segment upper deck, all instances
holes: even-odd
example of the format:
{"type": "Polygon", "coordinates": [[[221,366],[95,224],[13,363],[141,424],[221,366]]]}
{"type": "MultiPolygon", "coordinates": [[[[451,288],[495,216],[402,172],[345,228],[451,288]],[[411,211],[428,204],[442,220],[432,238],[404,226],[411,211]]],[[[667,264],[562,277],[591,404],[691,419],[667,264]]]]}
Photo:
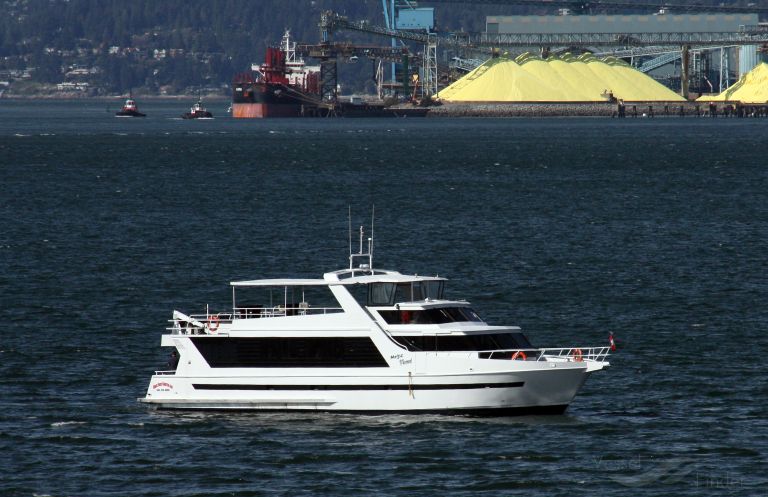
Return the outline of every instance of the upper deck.
{"type": "MultiPolygon", "coordinates": [[[[348,268],[324,273],[322,278],[279,278],[231,281],[232,293],[232,313],[217,313],[217,319],[223,318],[236,329],[235,322],[244,319],[317,316],[312,320],[293,320],[291,325],[309,329],[327,320],[328,316],[321,318],[317,315],[345,313],[344,319],[361,326],[373,321],[385,329],[407,325],[433,325],[437,327],[459,324],[463,327],[488,327],[464,300],[450,300],[445,297],[445,286],[447,279],[439,276],[424,276],[416,274],[404,274],[397,271],[373,268],[372,238],[369,238],[368,252],[363,253],[363,234],[361,229],[360,253],[350,253],[350,264],[348,268]],[[366,262],[357,264],[361,258],[366,262]]],[[[261,321],[260,326],[273,325],[261,321]]]]}
{"type": "Polygon", "coordinates": [[[447,279],[437,276],[424,276],[403,274],[394,270],[344,269],[336,271],[325,273],[322,279],[285,278],[233,281],[229,284],[234,287],[252,287],[285,286],[293,287],[335,285],[349,285],[379,283],[401,283],[416,282],[447,281],[447,279]]]}
{"type": "Polygon", "coordinates": [[[422,301],[426,302],[443,300],[446,278],[435,276],[408,275],[389,270],[371,270],[348,269],[325,273],[323,279],[284,278],[235,281],[229,283],[233,288],[233,301],[236,289],[253,288],[282,288],[284,294],[304,293],[306,290],[318,287],[329,287],[333,293],[333,287],[343,287],[356,298],[359,304],[367,306],[389,306],[422,301]],[[361,297],[365,292],[365,298],[361,297]]]}

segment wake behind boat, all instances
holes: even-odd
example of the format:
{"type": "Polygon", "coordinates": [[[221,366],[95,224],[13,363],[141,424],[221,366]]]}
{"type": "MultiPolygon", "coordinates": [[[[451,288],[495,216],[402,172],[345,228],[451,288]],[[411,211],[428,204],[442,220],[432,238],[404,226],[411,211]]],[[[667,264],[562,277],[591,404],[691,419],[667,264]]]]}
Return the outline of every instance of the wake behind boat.
{"type": "Polygon", "coordinates": [[[490,326],[464,301],[445,297],[446,278],[412,275],[373,268],[372,237],[364,254],[362,227],[359,253],[349,255],[349,268],[323,274],[322,279],[273,279],[232,282],[232,310],[190,316],[175,310],[168,333],[162,336],[161,345],[173,349],[169,370],[154,372],[142,402],[164,409],[269,410],[312,410],[367,413],[460,413],[484,415],[557,414],[564,412],[591,373],[608,367],[609,347],[535,348],[517,326],[490,326]]]}

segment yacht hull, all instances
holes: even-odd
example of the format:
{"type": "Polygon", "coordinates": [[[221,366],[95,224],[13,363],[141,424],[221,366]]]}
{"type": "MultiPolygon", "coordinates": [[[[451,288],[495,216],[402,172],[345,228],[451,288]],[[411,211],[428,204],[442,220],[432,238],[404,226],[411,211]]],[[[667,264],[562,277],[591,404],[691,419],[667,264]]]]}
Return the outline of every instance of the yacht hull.
{"type": "Polygon", "coordinates": [[[368,413],[431,413],[493,415],[530,414],[559,414],[565,411],[590,373],[583,367],[562,367],[557,369],[545,369],[489,374],[409,376],[405,375],[356,377],[351,373],[346,379],[357,381],[341,383],[339,376],[287,376],[274,374],[270,376],[186,377],[171,375],[157,375],[152,378],[146,397],[139,400],[160,409],[208,410],[325,411],[368,413]]]}

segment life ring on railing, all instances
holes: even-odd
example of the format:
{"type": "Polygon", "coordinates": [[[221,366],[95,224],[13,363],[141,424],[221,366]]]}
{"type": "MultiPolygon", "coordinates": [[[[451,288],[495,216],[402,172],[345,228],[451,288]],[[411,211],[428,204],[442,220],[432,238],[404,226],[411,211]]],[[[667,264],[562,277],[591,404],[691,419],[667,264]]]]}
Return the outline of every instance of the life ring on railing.
{"type": "Polygon", "coordinates": [[[216,315],[214,315],[209,317],[208,327],[211,332],[216,332],[216,331],[219,327],[219,317],[216,315]]]}
{"type": "Polygon", "coordinates": [[[511,357],[511,360],[516,360],[519,358],[521,358],[521,360],[527,360],[527,356],[526,356],[525,352],[519,350],[513,353],[511,357]]]}
{"type": "Polygon", "coordinates": [[[582,349],[577,348],[573,350],[572,356],[575,362],[582,362],[583,360],[583,354],[581,350],[582,349]]]}

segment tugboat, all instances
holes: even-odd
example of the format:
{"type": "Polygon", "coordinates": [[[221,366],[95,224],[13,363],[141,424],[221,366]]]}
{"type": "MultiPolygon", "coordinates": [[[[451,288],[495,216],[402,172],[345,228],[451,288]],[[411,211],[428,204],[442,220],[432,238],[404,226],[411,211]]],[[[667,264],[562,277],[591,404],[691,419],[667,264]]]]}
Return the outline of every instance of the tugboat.
{"type": "Polygon", "coordinates": [[[208,111],[202,104],[201,99],[198,99],[197,103],[192,106],[189,112],[184,113],[181,117],[184,119],[213,119],[212,113],[208,111]]]}
{"type": "Polygon", "coordinates": [[[146,117],[146,114],[139,112],[137,105],[134,99],[129,96],[125,103],[120,111],[116,112],[116,117],[146,117]]]}
{"type": "Polygon", "coordinates": [[[175,310],[160,345],[173,349],[167,370],[154,372],[142,402],[159,409],[191,409],[271,411],[280,410],[319,411],[366,413],[426,413],[492,415],[564,413],[589,375],[608,367],[609,347],[535,348],[517,326],[490,326],[465,301],[444,296],[445,277],[402,274],[373,267],[372,235],[368,240],[367,253],[363,253],[364,229],[360,229],[360,253],[350,253],[349,267],[314,279],[281,278],[232,282],[234,303],[225,312],[188,315],[175,310]]]}

